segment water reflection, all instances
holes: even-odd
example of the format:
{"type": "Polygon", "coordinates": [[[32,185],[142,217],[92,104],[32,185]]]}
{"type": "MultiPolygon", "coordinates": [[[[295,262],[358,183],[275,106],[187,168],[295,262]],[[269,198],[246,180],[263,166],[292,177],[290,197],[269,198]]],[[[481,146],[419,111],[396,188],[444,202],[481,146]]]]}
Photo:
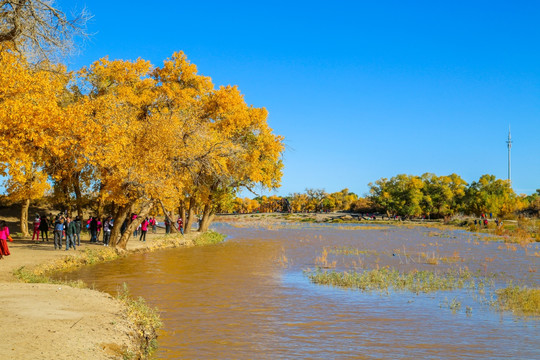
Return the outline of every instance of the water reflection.
{"type": "MultiPolygon", "coordinates": [[[[231,239],[221,245],[184,249],[174,249],[148,254],[138,254],[115,262],[84,269],[74,275],[96,285],[98,289],[114,292],[119,284],[126,281],[134,294],[144,296],[151,304],[160,307],[165,326],[159,337],[160,348],[156,358],[262,359],[291,358],[325,359],[418,358],[540,358],[538,327],[540,323],[537,319],[525,321],[508,314],[499,314],[482,305],[472,304],[472,315],[461,311],[454,313],[440,304],[445,297],[469,298],[464,291],[440,293],[432,295],[392,294],[388,296],[318,286],[309,283],[301,269],[312,266],[324,247],[353,247],[375,251],[376,255],[364,256],[362,265],[368,268],[376,264],[406,267],[429,267],[424,264],[401,264],[392,253],[404,247],[411,255],[428,247],[441,255],[459,252],[469,266],[482,270],[486,255],[496,257],[489,265],[515,278],[525,278],[528,283],[538,286],[538,276],[525,270],[538,265],[536,257],[526,256],[523,250],[510,251],[496,248],[501,244],[479,242],[476,246],[470,234],[453,232],[435,235],[429,230],[386,227],[381,229],[367,230],[307,226],[285,227],[269,231],[265,229],[242,229],[222,225],[219,230],[231,235],[231,239]]],[[[350,268],[351,256],[335,255],[338,268],[350,268]]]]}

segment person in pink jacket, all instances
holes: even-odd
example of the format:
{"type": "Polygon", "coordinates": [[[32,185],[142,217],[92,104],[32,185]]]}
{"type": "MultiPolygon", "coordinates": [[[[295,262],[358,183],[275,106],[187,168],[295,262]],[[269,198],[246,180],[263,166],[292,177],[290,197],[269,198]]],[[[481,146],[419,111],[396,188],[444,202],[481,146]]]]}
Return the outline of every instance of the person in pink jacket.
{"type": "Polygon", "coordinates": [[[4,220],[0,220],[0,259],[2,259],[4,255],[5,256],[11,255],[10,254],[9,249],[7,245],[7,240],[11,240],[9,230],[4,220]]]}
{"type": "Polygon", "coordinates": [[[149,223],[148,218],[145,218],[141,224],[141,230],[140,241],[146,241],[146,234],[148,229],[149,223]]]}

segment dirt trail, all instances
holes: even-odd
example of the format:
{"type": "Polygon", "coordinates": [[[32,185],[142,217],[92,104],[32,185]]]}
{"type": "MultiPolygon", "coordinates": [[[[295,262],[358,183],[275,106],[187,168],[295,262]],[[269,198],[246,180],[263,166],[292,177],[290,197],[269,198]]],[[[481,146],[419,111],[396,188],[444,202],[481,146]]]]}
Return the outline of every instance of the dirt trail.
{"type": "MultiPolygon", "coordinates": [[[[122,305],[110,295],[96,291],[49,284],[30,284],[18,282],[12,273],[22,266],[33,267],[70,254],[76,256],[82,250],[89,247],[98,247],[103,245],[88,244],[86,237],[76,251],[55,250],[52,241],[37,244],[28,240],[16,240],[8,244],[11,254],[0,261],[0,352],[0,360],[39,359],[121,359],[123,350],[134,347],[134,339],[130,325],[122,314],[122,305]]],[[[132,238],[128,244],[128,250],[152,245],[155,235],[149,234],[145,243],[132,238]]]]}

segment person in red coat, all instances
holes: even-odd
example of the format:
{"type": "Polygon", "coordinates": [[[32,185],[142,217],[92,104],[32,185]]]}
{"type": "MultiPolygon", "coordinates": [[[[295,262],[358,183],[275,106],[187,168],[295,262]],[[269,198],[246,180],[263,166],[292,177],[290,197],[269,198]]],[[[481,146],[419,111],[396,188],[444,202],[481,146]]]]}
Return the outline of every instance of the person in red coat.
{"type": "Polygon", "coordinates": [[[9,249],[7,244],[7,240],[12,241],[10,235],[9,230],[4,220],[0,220],[0,259],[2,259],[4,255],[5,256],[11,255],[10,254],[9,249]]]}
{"type": "Polygon", "coordinates": [[[33,233],[32,240],[33,242],[35,237],[36,244],[38,241],[39,243],[40,228],[40,224],[41,220],[39,214],[36,214],[36,216],[33,223],[33,233]]]}

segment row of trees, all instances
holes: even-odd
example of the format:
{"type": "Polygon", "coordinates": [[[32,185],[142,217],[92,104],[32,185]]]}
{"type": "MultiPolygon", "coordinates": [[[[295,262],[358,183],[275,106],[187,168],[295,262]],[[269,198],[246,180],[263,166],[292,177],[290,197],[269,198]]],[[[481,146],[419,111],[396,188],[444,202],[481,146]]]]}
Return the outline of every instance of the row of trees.
{"type": "Polygon", "coordinates": [[[478,181],[468,184],[458,175],[438,176],[429,172],[419,176],[400,174],[389,179],[383,178],[369,184],[370,192],[366,197],[360,197],[346,189],[330,194],[321,189],[306,189],[305,193],[295,193],[283,198],[277,196],[237,199],[227,210],[241,213],[258,211],[263,212],[285,211],[302,212],[336,211],[350,211],[360,213],[384,212],[389,216],[413,217],[424,216],[435,218],[443,218],[459,213],[479,215],[483,213],[498,216],[506,216],[517,211],[526,211],[536,215],[540,210],[540,190],[529,196],[515,194],[508,181],[499,179],[492,175],[482,175],[478,181]]]}
{"type": "Polygon", "coordinates": [[[451,216],[457,213],[462,213],[478,215],[491,213],[495,216],[504,216],[529,206],[532,199],[523,195],[519,196],[512,190],[510,183],[506,180],[497,179],[494,175],[482,175],[478,181],[467,184],[459,175],[453,174],[446,176],[439,176],[429,173],[418,176],[401,174],[389,179],[383,178],[369,184],[370,188],[370,199],[376,207],[386,212],[390,215],[397,215],[405,217],[411,217],[423,215],[438,218],[451,216]]]}
{"type": "MultiPolygon", "coordinates": [[[[9,200],[22,203],[21,231],[27,233],[28,208],[31,201],[42,197],[51,186],[56,199],[67,209],[76,208],[79,216],[83,216],[83,205],[93,203],[97,214],[112,213],[117,223],[121,223],[132,212],[139,214],[139,219],[159,209],[168,217],[172,209],[179,209],[189,231],[196,210],[202,212],[201,231],[206,230],[216,209],[240,188],[259,184],[267,188],[279,187],[282,171],[283,138],[274,134],[267,124],[267,110],[247,105],[237,86],[215,87],[210,78],[197,73],[197,69],[182,52],[175,53],[158,68],[142,58],[133,61],[101,59],[75,72],[67,72],[65,66],[41,58],[39,64],[31,62],[24,52],[19,51],[21,42],[27,44],[24,40],[16,37],[3,41],[0,35],[0,173],[6,177],[5,186],[9,200]]],[[[131,231],[139,224],[134,221],[122,237],[116,227],[111,236],[111,245],[125,248],[131,231]]]]}

